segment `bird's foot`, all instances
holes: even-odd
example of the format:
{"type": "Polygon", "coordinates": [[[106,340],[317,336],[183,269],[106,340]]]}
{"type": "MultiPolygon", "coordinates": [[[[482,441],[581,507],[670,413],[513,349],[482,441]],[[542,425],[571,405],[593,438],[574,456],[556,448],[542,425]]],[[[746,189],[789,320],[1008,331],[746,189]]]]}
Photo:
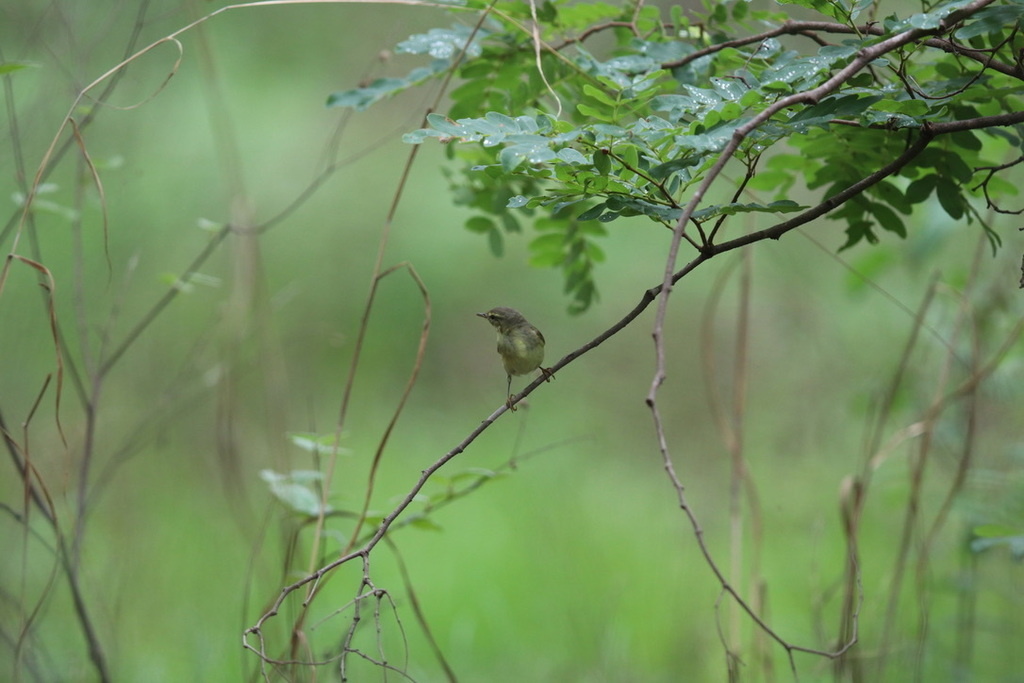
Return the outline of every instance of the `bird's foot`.
{"type": "Polygon", "coordinates": [[[549,382],[556,377],[554,377],[554,372],[548,368],[541,367],[539,368],[546,382],[549,382]]]}

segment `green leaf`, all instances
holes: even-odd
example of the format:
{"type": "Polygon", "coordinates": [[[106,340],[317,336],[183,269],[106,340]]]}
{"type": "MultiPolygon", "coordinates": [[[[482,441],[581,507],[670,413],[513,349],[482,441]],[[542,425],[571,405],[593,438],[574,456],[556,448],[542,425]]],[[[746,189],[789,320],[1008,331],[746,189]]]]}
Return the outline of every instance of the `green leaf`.
{"type": "Polygon", "coordinates": [[[576,219],[580,221],[589,221],[598,219],[606,209],[606,202],[601,202],[580,214],[576,219]]]}
{"type": "Polygon", "coordinates": [[[1016,535],[1019,531],[1015,528],[1004,524],[985,524],[974,527],[971,531],[974,536],[982,538],[993,538],[1016,535]]]}
{"type": "Polygon", "coordinates": [[[901,190],[889,181],[885,180],[878,183],[871,188],[871,192],[882,199],[902,214],[909,215],[912,211],[912,205],[901,190]]]}
{"type": "Polygon", "coordinates": [[[425,516],[416,516],[411,519],[410,525],[418,529],[429,531],[441,531],[444,529],[430,518],[425,516]]]}
{"type": "Polygon", "coordinates": [[[563,148],[556,153],[555,156],[562,161],[574,165],[591,164],[591,160],[574,148],[563,148]]]}
{"type": "Polygon", "coordinates": [[[905,239],[907,235],[905,224],[901,218],[887,206],[876,202],[869,203],[869,209],[871,213],[882,227],[888,231],[896,234],[905,239]]]}
{"type": "Polygon", "coordinates": [[[528,156],[527,151],[517,146],[512,147],[506,147],[499,152],[498,159],[504,172],[508,173],[514,170],[527,161],[528,156]]]}
{"type": "Polygon", "coordinates": [[[853,220],[848,222],[848,225],[845,231],[847,235],[847,240],[839,249],[840,252],[845,250],[859,243],[860,241],[865,240],[872,244],[878,243],[878,239],[871,229],[872,225],[869,221],[861,220],[853,220]]]}
{"type": "Polygon", "coordinates": [[[305,470],[298,470],[288,474],[281,474],[269,469],[265,469],[260,472],[261,478],[266,482],[272,494],[288,507],[295,511],[308,516],[319,516],[322,511],[325,515],[333,510],[329,505],[322,505],[321,497],[311,484],[322,479],[322,474],[318,472],[305,470]]]}
{"type": "Polygon", "coordinates": [[[480,41],[487,36],[490,32],[482,28],[474,32],[471,27],[455,23],[451,29],[433,28],[426,33],[414,35],[399,43],[395,49],[395,53],[420,54],[427,54],[435,59],[449,61],[453,59],[464,50],[466,58],[474,58],[480,56],[482,49],[480,41]]]}
{"type": "Polygon", "coordinates": [[[751,108],[763,101],[764,97],[764,94],[757,90],[751,89],[744,93],[739,102],[739,105],[747,109],[751,108]]]}
{"type": "Polygon", "coordinates": [[[873,105],[873,109],[884,112],[889,112],[903,114],[910,117],[919,117],[924,115],[929,112],[929,107],[927,103],[918,99],[905,99],[901,100],[883,99],[878,101],[873,105]]]}
{"type": "MultiPolygon", "coordinates": [[[[338,443],[338,439],[334,433],[330,433],[321,435],[309,432],[290,432],[286,434],[289,441],[294,445],[308,452],[315,453],[329,453],[334,451],[338,443]]],[[[351,450],[343,447],[337,447],[337,453],[347,454],[351,453],[351,450]]]]}
{"type": "Polygon", "coordinates": [[[942,21],[951,13],[969,4],[971,0],[953,0],[936,7],[929,12],[916,14],[904,19],[899,19],[891,22],[886,20],[885,25],[886,30],[893,33],[901,32],[912,29],[920,29],[929,30],[939,28],[942,21]]]}
{"type": "Polygon", "coordinates": [[[803,210],[808,208],[791,200],[779,200],[766,205],[757,203],[740,204],[742,203],[734,203],[711,206],[700,210],[693,213],[693,219],[703,221],[721,215],[733,215],[741,213],[759,212],[776,213],[789,213],[803,210]]]}
{"type": "Polygon", "coordinates": [[[6,75],[22,69],[36,67],[39,65],[29,62],[4,62],[0,64],[0,75],[6,75]]]}
{"type": "Polygon", "coordinates": [[[405,80],[394,78],[377,78],[367,86],[332,94],[328,98],[327,107],[351,107],[359,111],[363,111],[373,104],[389,96],[406,88],[408,84],[405,80]]]}
{"type": "Polygon", "coordinates": [[[470,467],[465,470],[455,473],[451,478],[451,482],[454,483],[469,479],[475,481],[481,479],[486,479],[499,478],[505,475],[490,469],[474,467],[470,467]]]}
{"type": "Polygon", "coordinates": [[[529,198],[522,195],[515,195],[510,198],[506,204],[506,208],[521,208],[525,206],[529,203],[529,198]]]}
{"type": "Polygon", "coordinates": [[[496,229],[496,226],[493,220],[482,216],[475,216],[468,219],[465,224],[466,229],[473,233],[484,234],[496,229]]]}
{"type": "Polygon", "coordinates": [[[956,220],[961,219],[965,212],[965,201],[958,186],[946,178],[940,176],[936,178],[936,193],[940,204],[949,216],[956,220]]]}
{"type": "Polygon", "coordinates": [[[969,165],[965,162],[962,154],[951,152],[941,152],[941,163],[936,168],[944,172],[941,175],[950,177],[964,184],[970,183],[973,177],[973,171],[969,165]]]}
{"type": "Polygon", "coordinates": [[[795,127],[799,130],[806,130],[810,126],[826,127],[833,119],[842,118],[854,118],[882,99],[880,95],[840,94],[827,96],[817,103],[799,111],[789,119],[788,124],[795,127]]]}
{"type": "Polygon", "coordinates": [[[744,114],[744,110],[741,106],[734,102],[728,102],[723,105],[720,111],[722,121],[729,121],[740,118],[744,114]]]}
{"type": "Polygon", "coordinates": [[[543,268],[560,266],[564,263],[565,258],[561,251],[554,251],[534,250],[531,248],[531,255],[529,260],[530,266],[543,268]]]}
{"type": "MultiPolygon", "coordinates": [[[[971,550],[976,553],[980,553],[990,549],[1005,546],[1015,560],[1019,560],[1024,559],[1024,534],[1014,533],[995,535],[979,535],[971,541],[970,546],[971,550]]],[[[987,527],[977,527],[984,530],[987,527]]],[[[995,525],[985,525],[991,527],[995,525]]],[[[988,531],[992,533],[994,529],[988,531]]]]}
{"type": "Polygon", "coordinates": [[[548,252],[555,251],[561,254],[564,238],[561,232],[551,232],[540,235],[530,242],[530,249],[536,251],[548,252]]]}
{"type": "Polygon", "coordinates": [[[351,107],[358,111],[363,111],[378,102],[406,89],[420,84],[446,70],[449,66],[442,60],[435,60],[431,66],[414,69],[404,78],[379,78],[373,81],[369,85],[333,94],[328,97],[326,107],[351,107]]]}
{"type": "Polygon", "coordinates": [[[983,146],[982,141],[971,131],[960,131],[950,134],[949,138],[958,146],[970,151],[978,152],[982,150],[983,146]]]}
{"type": "Polygon", "coordinates": [[[930,174],[916,180],[909,184],[905,193],[906,199],[913,204],[917,204],[926,201],[936,187],[938,176],[934,174],[930,174]]]}
{"type": "Polygon", "coordinates": [[[589,84],[584,84],[582,89],[585,94],[610,108],[617,106],[617,102],[603,90],[589,84]]]}
{"type": "Polygon", "coordinates": [[[495,257],[499,258],[504,255],[504,238],[500,230],[499,231],[496,227],[488,232],[488,244],[491,252],[495,257]]]}
{"type": "Polygon", "coordinates": [[[612,120],[605,110],[596,108],[586,104],[580,103],[576,105],[577,111],[589,119],[606,122],[611,122],[612,120]]]}
{"type": "Polygon", "coordinates": [[[864,113],[861,118],[862,123],[869,127],[879,127],[891,130],[921,128],[921,121],[913,117],[898,113],[890,113],[871,110],[864,113]]]}
{"type": "Polygon", "coordinates": [[[653,178],[661,180],[669,177],[669,176],[682,170],[700,165],[702,158],[696,155],[688,155],[664,163],[650,169],[650,173],[653,178]]]}
{"type": "Polygon", "coordinates": [[[983,35],[1000,35],[1005,31],[1024,19],[1024,5],[1018,2],[1001,5],[991,5],[981,10],[968,19],[966,23],[955,32],[955,38],[959,41],[966,41],[972,38],[983,35]]]}

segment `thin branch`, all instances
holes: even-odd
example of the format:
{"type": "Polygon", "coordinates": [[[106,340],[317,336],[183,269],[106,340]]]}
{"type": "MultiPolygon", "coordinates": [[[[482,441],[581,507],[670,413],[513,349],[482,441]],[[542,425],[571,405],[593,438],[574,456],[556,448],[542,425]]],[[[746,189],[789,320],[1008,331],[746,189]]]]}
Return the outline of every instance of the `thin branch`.
{"type": "Polygon", "coordinates": [[[918,155],[922,153],[937,135],[994,127],[1010,126],[1024,123],[1024,111],[985,117],[925,125],[917,139],[896,159],[861,180],[830,196],[816,206],[792,218],[760,231],[756,231],[710,247],[708,251],[713,255],[758,242],[766,238],[777,239],[788,232],[826,214],[880,181],[898,172],[918,155]]]}
{"type": "Polygon", "coordinates": [[[394,411],[382,435],[372,461],[362,508],[358,516],[356,524],[351,534],[350,546],[354,543],[365,520],[375,488],[375,479],[391,434],[416,383],[422,365],[430,330],[432,313],[429,292],[413,266],[405,261],[380,274],[381,279],[398,269],[403,268],[408,271],[416,284],[423,299],[424,313],[423,322],[416,354],[412,370],[394,411]]]}
{"type": "MultiPolygon", "coordinates": [[[[883,36],[887,33],[885,28],[876,23],[871,23],[858,26],[837,23],[817,21],[788,21],[776,28],[757,34],[720,42],[695,51],[677,60],[662,63],[661,67],[667,69],[678,68],[708,55],[717,53],[727,48],[736,48],[759,43],[784,35],[799,35],[815,40],[820,44],[824,43],[817,38],[817,33],[824,33],[883,36]]],[[[950,54],[964,56],[985,66],[1008,76],[1024,80],[1024,70],[1017,66],[996,61],[983,50],[978,50],[960,45],[951,40],[933,37],[922,40],[924,45],[939,49],[950,54]]],[[[988,0],[981,5],[976,4],[962,10],[971,15],[994,0],[988,0]]],[[[953,20],[946,20],[945,26],[953,25],[963,17],[953,20]]],[[[929,33],[936,33],[943,29],[937,29],[920,34],[915,40],[929,33]]]]}

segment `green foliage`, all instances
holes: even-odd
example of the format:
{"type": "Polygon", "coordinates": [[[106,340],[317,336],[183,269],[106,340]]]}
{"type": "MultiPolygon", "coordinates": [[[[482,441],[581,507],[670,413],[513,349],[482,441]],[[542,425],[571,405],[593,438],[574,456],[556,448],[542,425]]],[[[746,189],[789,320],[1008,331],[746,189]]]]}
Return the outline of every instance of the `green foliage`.
{"type": "Polygon", "coordinates": [[[289,441],[294,445],[310,453],[317,455],[324,455],[334,453],[347,454],[351,454],[351,450],[338,446],[338,437],[333,433],[321,435],[309,432],[292,432],[287,434],[289,441]]]}
{"type": "Polygon", "coordinates": [[[455,57],[463,53],[466,58],[479,57],[481,50],[478,39],[487,35],[487,31],[477,32],[476,39],[466,27],[456,25],[450,29],[432,29],[425,34],[414,35],[396,46],[395,52],[399,54],[427,55],[433,58],[429,66],[414,69],[403,78],[379,78],[364,86],[330,95],[327,102],[328,106],[346,106],[361,111],[395,93],[423,83],[432,77],[445,72],[455,57]]]}
{"type": "MultiPolygon", "coordinates": [[[[965,0],[942,2],[909,17],[890,13],[881,23],[855,24],[864,11],[883,12],[886,8],[861,0],[796,0],[791,3],[816,11],[834,23],[801,24],[782,13],[750,12],[747,2],[707,3],[705,12],[690,16],[675,7],[663,18],[654,7],[600,3],[544,4],[538,11],[541,22],[539,48],[527,27],[531,19],[528,3],[497,2],[479,31],[437,29],[404,41],[405,51],[433,56],[432,74],[454,68],[461,83],[452,89],[449,116],[430,115],[427,128],[406,134],[405,141],[416,144],[432,139],[461,143],[449,154],[463,165],[461,174],[450,174],[455,201],[483,213],[468,220],[467,229],[487,236],[494,254],[503,253],[503,234],[521,231],[522,218],[530,218],[541,235],[531,242],[532,264],[563,269],[573,311],[585,310],[596,294],[593,265],[600,261],[594,238],[603,233],[583,226],[639,215],[673,229],[682,217],[688,199],[736,135],[741,138],[728,167],[742,178],[726,187],[720,182],[688,220],[701,236],[687,241],[706,256],[715,253],[724,219],[747,213],[746,226],[753,225],[753,214],[787,213],[807,208],[789,200],[802,186],[828,200],[876,173],[870,185],[839,200],[827,217],[845,225],[844,249],[881,240],[879,230],[906,238],[915,207],[935,198],[952,220],[979,221],[995,248],[1001,240],[973,207],[982,194],[991,203],[1016,191],[995,172],[979,178],[979,169],[997,166],[1021,149],[1021,117],[1000,124],[984,118],[1021,110],[1024,100],[1016,53],[1024,44],[1018,31],[1024,5],[1018,0],[980,7],[965,0]],[[921,135],[935,140],[896,169],[884,170],[921,135]],[[738,202],[740,192],[774,191],[775,202],[738,202]],[[614,46],[598,54],[589,47],[590,36],[610,33],[614,46]],[[743,39],[750,18],[769,26],[768,33],[743,39]],[[940,135],[933,132],[956,122],[966,122],[958,131],[940,135]],[[885,46],[873,60],[859,60],[864,51],[885,46]],[[970,40],[971,52],[958,47],[970,40]]],[[[422,80],[423,66],[401,79],[385,80],[333,97],[332,104],[361,107],[422,80]]]]}
{"type": "Polygon", "coordinates": [[[34,64],[27,62],[0,62],[0,75],[4,75],[35,66],[34,64]]]}
{"type": "Polygon", "coordinates": [[[991,524],[978,526],[972,530],[974,537],[970,545],[972,551],[979,553],[991,549],[1003,547],[1007,549],[1015,560],[1020,561],[1024,560],[1024,534],[1018,529],[1002,525],[991,524]]]}
{"type": "Polygon", "coordinates": [[[1024,476],[1019,466],[1022,458],[1020,453],[1012,453],[1010,462],[1018,467],[1010,473],[979,468],[973,472],[967,491],[961,502],[961,513],[972,522],[968,550],[977,554],[1002,550],[1008,552],[1012,559],[1019,562],[1024,560],[1024,476]]]}
{"type": "Polygon", "coordinates": [[[326,514],[332,511],[331,505],[322,506],[321,498],[317,490],[323,479],[323,473],[313,470],[295,470],[285,475],[268,469],[260,471],[260,476],[267,484],[272,494],[281,502],[292,510],[302,515],[313,517],[318,516],[322,512],[326,514]]]}

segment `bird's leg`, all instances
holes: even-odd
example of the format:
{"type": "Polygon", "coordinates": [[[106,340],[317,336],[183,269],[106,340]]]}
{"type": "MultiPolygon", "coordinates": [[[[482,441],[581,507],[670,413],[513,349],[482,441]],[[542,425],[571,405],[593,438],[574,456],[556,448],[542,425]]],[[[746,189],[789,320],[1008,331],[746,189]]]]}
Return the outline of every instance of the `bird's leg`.
{"type": "Polygon", "coordinates": [[[507,387],[507,400],[506,405],[510,411],[516,411],[516,408],[512,401],[511,390],[511,375],[508,375],[507,378],[508,382],[507,387]]]}
{"type": "Polygon", "coordinates": [[[554,374],[552,370],[548,368],[540,367],[539,368],[546,382],[550,382],[554,378],[554,374]]]}

